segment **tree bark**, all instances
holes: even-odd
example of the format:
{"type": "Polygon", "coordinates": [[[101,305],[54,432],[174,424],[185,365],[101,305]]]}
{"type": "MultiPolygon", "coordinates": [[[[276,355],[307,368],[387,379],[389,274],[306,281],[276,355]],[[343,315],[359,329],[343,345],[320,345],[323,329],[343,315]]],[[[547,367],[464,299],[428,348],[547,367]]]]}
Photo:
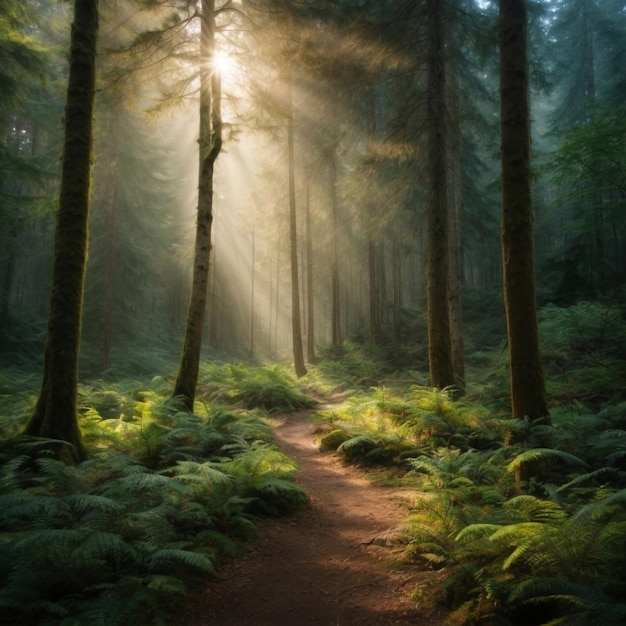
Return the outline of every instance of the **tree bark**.
{"type": "Polygon", "coordinates": [[[314,287],[313,283],[314,277],[313,236],[311,222],[310,199],[310,186],[307,182],[306,195],[306,238],[307,260],[307,358],[310,363],[316,363],[317,359],[315,352],[315,325],[314,302],[314,287]]]}
{"type": "Polygon", "coordinates": [[[502,217],[501,227],[505,308],[510,358],[510,376],[512,415],[516,419],[548,417],[548,410],[538,336],[535,285],[533,229],[533,212],[531,192],[530,151],[530,123],[527,52],[527,17],[525,0],[501,0],[499,27],[501,61],[500,74],[501,111],[502,217]]]}
{"type": "Polygon", "coordinates": [[[304,376],[307,372],[304,361],[301,324],[298,264],[297,227],[296,210],[295,175],[294,130],[293,103],[292,98],[291,85],[289,82],[288,91],[288,103],[289,108],[287,126],[288,143],[289,195],[290,237],[291,281],[292,303],[292,340],[295,372],[298,377],[304,376]]]}
{"type": "Polygon", "coordinates": [[[52,446],[55,455],[67,463],[77,463],[86,457],[77,418],[78,360],[80,345],[84,281],[87,254],[92,138],[92,123],[94,103],[96,46],[98,27],[98,0],[75,0],[69,59],[69,77],[65,113],[65,135],[62,162],[61,185],[56,227],[53,272],[42,387],[34,410],[24,430],[24,434],[59,440],[68,443],[52,446]]]}
{"type": "Polygon", "coordinates": [[[116,252],[117,246],[117,224],[119,197],[118,185],[119,123],[120,108],[116,107],[112,116],[110,129],[113,157],[108,168],[105,191],[107,195],[105,206],[107,214],[106,226],[107,230],[106,257],[106,270],[103,309],[103,322],[100,337],[100,349],[101,365],[103,369],[109,368],[111,363],[110,356],[113,340],[115,297],[116,252]]]}
{"type": "Polygon", "coordinates": [[[457,77],[455,72],[451,82],[449,91],[451,104],[450,108],[451,130],[450,137],[452,176],[452,209],[448,213],[449,238],[448,291],[450,330],[453,371],[455,385],[461,393],[465,386],[464,343],[462,305],[462,275],[461,221],[463,204],[462,187],[461,140],[461,132],[459,108],[459,87],[457,77]]]}
{"type": "Polygon", "coordinates": [[[255,248],[256,244],[255,237],[256,234],[253,226],[251,238],[251,272],[250,279],[251,283],[250,304],[250,349],[249,351],[251,358],[254,354],[255,307],[255,260],[256,252],[255,248]]]}
{"type": "Polygon", "coordinates": [[[454,384],[450,335],[448,300],[448,228],[447,205],[447,178],[445,80],[445,57],[442,8],[440,0],[428,0],[428,124],[428,172],[429,182],[428,231],[428,323],[430,383],[433,387],[444,388],[454,384]]]}
{"type": "Polygon", "coordinates": [[[211,245],[211,233],[213,218],[213,182],[214,166],[222,146],[221,89],[221,78],[214,66],[216,25],[215,20],[215,0],[202,0],[200,44],[200,119],[199,142],[199,181],[196,231],[192,286],[186,322],[185,334],[181,358],[172,396],[181,398],[187,410],[192,411],[197,387],[209,274],[211,245]]]}
{"type": "Polygon", "coordinates": [[[333,347],[338,347],[342,342],[341,321],[340,285],[339,276],[339,213],[337,191],[337,146],[334,141],[329,150],[330,183],[331,201],[331,291],[332,295],[331,314],[331,341],[333,347]]]}
{"type": "MultiPolygon", "coordinates": [[[[381,302],[377,269],[378,262],[377,247],[375,236],[376,229],[374,211],[375,207],[372,202],[368,202],[367,209],[367,244],[369,291],[369,341],[372,346],[379,342],[381,334],[381,302]]],[[[376,133],[376,91],[373,87],[368,90],[367,97],[367,129],[368,151],[373,154],[373,144],[376,133]]]]}

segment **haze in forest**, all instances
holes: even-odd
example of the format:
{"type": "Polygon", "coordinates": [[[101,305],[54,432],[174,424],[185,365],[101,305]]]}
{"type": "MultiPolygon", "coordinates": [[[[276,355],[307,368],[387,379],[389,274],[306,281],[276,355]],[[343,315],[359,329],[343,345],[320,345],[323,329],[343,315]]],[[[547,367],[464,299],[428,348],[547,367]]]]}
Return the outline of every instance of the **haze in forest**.
{"type": "MultiPolygon", "coordinates": [[[[222,77],[223,148],[216,161],[210,280],[203,345],[205,352],[284,360],[293,358],[289,223],[290,198],[287,123],[293,109],[295,199],[300,311],[304,346],[313,335],[311,353],[346,340],[384,345],[411,360],[412,345],[426,341],[427,151],[428,120],[425,4],[389,2],[281,3],[216,2],[215,54],[222,77]]],[[[198,11],[202,3],[101,2],[89,262],[86,279],[82,359],[85,372],[111,367],[128,347],[158,347],[177,358],[189,294],[198,182],[198,11]]],[[[547,1],[529,4],[529,41],[538,307],[618,294],[624,281],[622,175],[610,165],[614,149],[623,154],[624,32],[623,2],[547,1]],[[588,161],[577,146],[584,138],[594,148],[588,161]]],[[[445,2],[448,206],[458,223],[464,309],[487,301],[493,310],[501,310],[501,270],[496,2],[445,2]]],[[[67,47],[67,8],[46,2],[30,6],[35,39],[45,52],[41,62],[49,76],[45,89],[30,74],[16,97],[23,106],[3,115],[8,154],[41,167],[42,176],[23,169],[4,186],[13,199],[3,227],[3,325],[18,319],[36,325],[45,320],[51,255],[56,158],[59,148],[64,68],[59,52],[67,47]]]]}
{"type": "MultiPolygon", "coordinates": [[[[303,515],[323,531],[355,536],[354,549],[386,550],[384,568],[399,567],[377,606],[359,606],[378,624],[409,616],[396,601],[401,590],[415,624],[438,613],[458,624],[493,623],[530,626],[564,623],[625,624],[626,444],[626,7],[623,0],[181,0],[0,0],[0,510],[0,603],[6,623],[163,623],[185,604],[198,611],[212,600],[195,596],[258,535],[258,528],[290,528],[311,548],[303,515]],[[293,462],[277,445],[276,430],[295,425],[307,459],[317,466],[321,454],[338,473],[366,465],[368,477],[408,495],[402,532],[360,537],[363,508],[318,517],[293,462]],[[268,519],[298,512],[305,512],[275,526],[268,519]]],[[[351,612],[347,595],[323,583],[315,586],[334,624],[351,612]]],[[[344,582],[345,562],[334,547],[326,559],[292,558],[326,575],[327,563],[344,582]]],[[[250,569],[236,565],[228,575],[248,591],[250,569]]],[[[308,573],[289,579],[312,599],[308,573]]]]}

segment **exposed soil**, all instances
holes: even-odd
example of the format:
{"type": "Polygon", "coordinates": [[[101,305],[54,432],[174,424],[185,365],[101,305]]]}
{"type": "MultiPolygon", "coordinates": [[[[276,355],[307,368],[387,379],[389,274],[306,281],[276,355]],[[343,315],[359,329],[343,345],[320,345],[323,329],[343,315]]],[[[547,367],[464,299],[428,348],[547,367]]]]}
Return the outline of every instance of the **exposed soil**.
{"type": "Polygon", "coordinates": [[[295,515],[285,519],[267,521],[263,528],[263,538],[252,546],[250,552],[221,570],[219,582],[209,583],[204,593],[189,606],[177,622],[182,626],[345,626],[357,624],[373,626],[410,625],[432,626],[445,624],[443,616],[431,610],[421,609],[408,595],[427,580],[430,574],[401,569],[394,556],[395,539],[398,535],[412,495],[407,491],[374,486],[359,469],[345,466],[333,453],[321,453],[316,445],[309,411],[281,416],[274,424],[277,440],[283,452],[296,461],[299,467],[298,482],[308,493],[311,503],[295,515]]]}

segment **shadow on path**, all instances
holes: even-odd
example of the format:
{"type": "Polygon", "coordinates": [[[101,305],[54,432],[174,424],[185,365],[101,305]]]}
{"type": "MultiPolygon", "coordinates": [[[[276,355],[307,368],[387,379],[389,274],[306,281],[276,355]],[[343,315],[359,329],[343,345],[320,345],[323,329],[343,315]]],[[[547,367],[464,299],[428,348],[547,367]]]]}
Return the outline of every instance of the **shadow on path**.
{"type": "Polygon", "coordinates": [[[212,625],[227,626],[345,626],[358,624],[372,626],[411,625],[432,626],[444,624],[441,615],[420,609],[407,595],[430,575],[426,573],[398,570],[393,561],[393,538],[407,513],[407,492],[374,486],[355,469],[342,465],[334,455],[318,451],[311,434],[310,412],[301,412],[282,417],[274,426],[280,448],[299,464],[298,482],[310,496],[311,503],[292,517],[267,521],[263,528],[263,537],[244,558],[236,560],[221,572],[220,582],[209,584],[206,590],[177,623],[188,626],[212,625]]]}

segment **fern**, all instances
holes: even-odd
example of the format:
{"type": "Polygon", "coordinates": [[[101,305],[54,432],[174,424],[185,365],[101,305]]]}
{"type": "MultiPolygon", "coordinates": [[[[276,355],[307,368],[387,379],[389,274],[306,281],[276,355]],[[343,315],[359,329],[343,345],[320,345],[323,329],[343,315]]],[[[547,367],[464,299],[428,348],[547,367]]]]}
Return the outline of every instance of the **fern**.
{"type": "Polygon", "coordinates": [[[591,484],[596,486],[603,484],[614,482],[621,485],[626,479],[626,472],[620,471],[613,467],[602,467],[587,473],[581,474],[565,484],[559,487],[555,492],[560,493],[591,484]]]}
{"type": "Polygon", "coordinates": [[[214,573],[215,570],[214,565],[206,556],[196,553],[184,550],[176,549],[159,549],[150,554],[146,561],[146,566],[151,573],[155,573],[163,571],[169,571],[171,567],[179,565],[188,568],[197,570],[206,573],[214,573]]]}
{"type": "Polygon", "coordinates": [[[242,404],[246,409],[258,408],[268,411],[291,411],[301,408],[308,408],[314,405],[312,400],[297,388],[297,383],[287,371],[278,366],[255,368],[245,367],[240,364],[231,364],[223,366],[210,366],[210,379],[203,368],[201,383],[208,391],[209,397],[212,401],[218,400],[231,404],[242,404]]]}
{"type": "Polygon", "coordinates": [[[560,450],[549,448],[534,448],[523,452],[517,456],[506,467],[507,471],[512,472],[522,467],[530,465],[547,464],[557,462],[561,462],[567,465],[577,467],[587,467],[587,464],[581,459],[569,453],[560,450]]]}
{"type": "Polygon", "coordinates": [[[377,443],[373,438],[365,435],[357,435],[345,441],[337,448],[337,452],[343,455],[348,461],[355,461],[364,458],[369,453],[377,448],[377,443]]]}

